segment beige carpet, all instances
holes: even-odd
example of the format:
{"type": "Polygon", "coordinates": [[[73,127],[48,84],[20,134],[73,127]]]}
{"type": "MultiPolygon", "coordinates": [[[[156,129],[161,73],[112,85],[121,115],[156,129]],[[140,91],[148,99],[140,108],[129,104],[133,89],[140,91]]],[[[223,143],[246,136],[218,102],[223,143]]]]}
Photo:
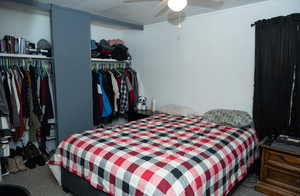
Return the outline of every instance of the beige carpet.
{"type": "MultiPolygon", "coordinates": [[[[56,182],[49,169],[47,165],[42,167],[39,167],[35,169],[17,173],[18,174],[13,174],[4,177],[2,183],[7,184],[13,184],[22,186],[27,188],[31,192],[32,196],[71,196],[70,194],[66,194],[56,182]]],[[[255,191],[253,187],[255,183],[255,176],[251,176],[245,180],[245,181],[232,196],[264,196],[264,195],[255,191]]]]}

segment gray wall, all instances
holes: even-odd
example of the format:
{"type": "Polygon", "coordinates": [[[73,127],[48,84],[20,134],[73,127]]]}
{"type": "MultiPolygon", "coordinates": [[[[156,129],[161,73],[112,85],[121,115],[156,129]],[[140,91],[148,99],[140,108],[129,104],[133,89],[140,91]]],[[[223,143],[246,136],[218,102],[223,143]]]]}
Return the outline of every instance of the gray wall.
{"type": "Polygon", "coordinates": [[[79,130],[86,130],[92,128],[92,86],[90,66],[90,16],[86,13],[56,6],[53,6],[51,14],[51,25],[55,71],[55,76],[57,117],[58,139],[59,142],[66,137],[79,130]]]}

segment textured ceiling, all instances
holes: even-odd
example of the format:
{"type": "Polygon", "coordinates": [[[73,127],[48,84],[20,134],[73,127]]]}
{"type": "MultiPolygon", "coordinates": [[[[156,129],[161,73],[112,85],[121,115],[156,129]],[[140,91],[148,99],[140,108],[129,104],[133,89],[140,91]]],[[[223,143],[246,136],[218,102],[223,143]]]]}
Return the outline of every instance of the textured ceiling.
{"type": "MultiPolygon", "coordinates": [[[[104,16],[122,21],[127,22],[138,24],[142,24],[146,25],[167,20],[167,16],[165,15],[158,17],[153,16],[160,10],[159,4],[159,0],[157,2],[153,1],[149,2],[131,3],[124,3],[123,0],[37,0],[46,3],[51,3],[65,7],[76,9],[89,12],[98,15],[104,16]]],[[[265,0],[224,0],[224,5],[219,9],[224,9],[244,5],[259,2],[265,0]]],[[[186,15],[188,16],[210,12],[215,11],[215,9],[211,9],[199,7],[188,6],[185,10],[186,15]]]]}

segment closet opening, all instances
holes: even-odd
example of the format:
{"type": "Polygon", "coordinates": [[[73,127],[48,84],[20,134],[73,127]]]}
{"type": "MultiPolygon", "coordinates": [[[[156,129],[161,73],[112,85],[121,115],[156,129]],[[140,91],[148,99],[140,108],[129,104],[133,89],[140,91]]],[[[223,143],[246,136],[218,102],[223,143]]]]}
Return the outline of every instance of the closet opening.
{"type": "Polygon", "coordinates": [[[26,168],[32,169],[45,164],[55,150],[57,145],[57,136],[56,105],[54,65],[52,55],[52,43],[50,29],[50,15],[49,10],[37,8],[32,6],[22,5],[16,3],[1,1],[0,11],[1,15],[0,19],[0,23],[2,27],[0,33],[0,67],[1,75],[0,82],[2,102],[1,114],[0,143],[1,149],[6,149],[0,154],[1,166],[1,176],[10,174],[25,170],[26,168]]]}
{"type": "Polygon", "coordinates": [[[138,75],[133,66],[134,59],[132,56],[128,41],[126,39],[125,34],[128,28],[96,22],[91,22],[91,64],[92,84],[93,102],[92,100],[93,122],[94,127],[105,127],[128,122],[128,114],[137,109],[139,93],[138,75]]]}

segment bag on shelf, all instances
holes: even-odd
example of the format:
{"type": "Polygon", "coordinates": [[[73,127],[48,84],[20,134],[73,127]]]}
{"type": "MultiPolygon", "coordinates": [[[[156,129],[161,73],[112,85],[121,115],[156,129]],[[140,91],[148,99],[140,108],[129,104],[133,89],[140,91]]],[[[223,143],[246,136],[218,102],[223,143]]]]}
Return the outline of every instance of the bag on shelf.
{"type": "Polygon", "coordinates": [[[114,47],[113,51],[111,55],[113,59],[115,59],[119,61],[129,60],[130,59],[130,55],[128,51],[128,49],[125,45],[121,44],[116,44],[118,45],[114,45],[114,47]]]}
{"type": "Polygon", "coordinates": [[[0,51],[1,53],[5,53],[6,51],[6,45],[5,40],[0,40],[0,51]]]}
{"type": "Polygon", "coordinates": [[[100,41],[98,45],[98,52],[100,52],[100,55],[99,53],[98,58],[106,59],[110,59],[111,58],[111,54],[113,51],[113,47],[111,47],[107,41],[103,39],[101,40],[100,41]]]}

